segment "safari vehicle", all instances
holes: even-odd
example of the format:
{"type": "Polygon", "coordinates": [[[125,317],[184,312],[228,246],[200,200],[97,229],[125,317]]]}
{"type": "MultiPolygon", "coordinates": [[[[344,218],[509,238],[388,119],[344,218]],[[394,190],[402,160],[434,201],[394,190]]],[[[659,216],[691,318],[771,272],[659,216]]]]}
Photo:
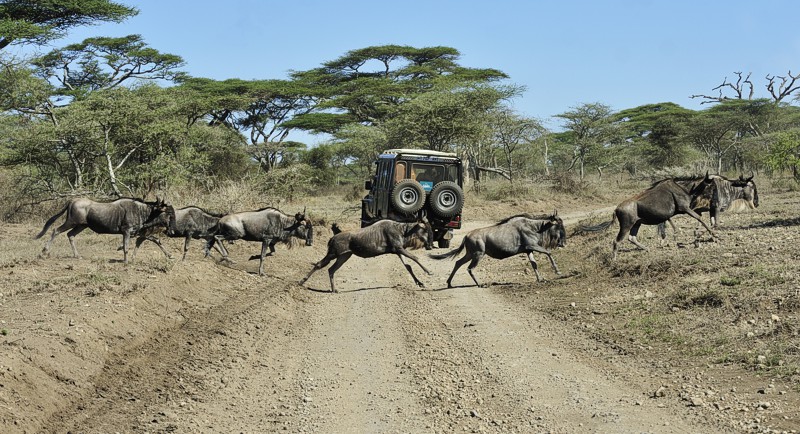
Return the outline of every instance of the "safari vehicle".
{"type": "Polygon", "coordinates": [[[362,200],[361,227],[365,227],[381,219],[387,219],[403,222],[425,219],[430,223],[433,231],[432,238],[442,248],[448,248],[453,235],[453,229],[461,229],[461,213],[464,201],[462,186],[462,161],[453,153],[449,153],[416,149],[390,149],[379,155],[376,161],[376,170],[372,179],[365,182],[365,189],[370,190],[362,200]]]}

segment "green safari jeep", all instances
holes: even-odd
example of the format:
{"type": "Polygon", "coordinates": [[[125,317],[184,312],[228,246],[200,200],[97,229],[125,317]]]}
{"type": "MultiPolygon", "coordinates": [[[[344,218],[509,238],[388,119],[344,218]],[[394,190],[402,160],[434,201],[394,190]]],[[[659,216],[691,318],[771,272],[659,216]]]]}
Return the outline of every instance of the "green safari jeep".
{"type": "Polygon", "coordinates": [[[464,197],[462,188],[463,168],[461,160],[453,153],[449,153],[416,149],[390,149],[379,155],[376,161],[376,170],[371,180],[366,181],[365,188],[370,191],[362,200],[361,227],[365,227],[381,219],[389,219],[397,221],[418,221],[424,218],[432,225],[433,237],[439,247],[448,248],[453,235],[453,230],[461,228],[464,197]]]}

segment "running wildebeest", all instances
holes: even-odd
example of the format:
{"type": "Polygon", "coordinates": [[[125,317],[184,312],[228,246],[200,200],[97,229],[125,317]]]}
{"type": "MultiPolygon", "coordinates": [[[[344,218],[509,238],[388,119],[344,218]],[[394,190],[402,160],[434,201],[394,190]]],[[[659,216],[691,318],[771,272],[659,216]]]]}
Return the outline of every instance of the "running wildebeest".
{"type": "Polygon", "coordinates": [[[469,261],[468,272],[477,286],[481,286],[473,273],[474,269],[485,254],[494,259],[504,259],[520,253],[526,253],[535,274],[538,282],[543,281],[533,254],[535,252],[546,254],[556,274],[561,274],[551,254],[553,248],[566,246],[566,232],[562,221],[555,210],[552,215],[533,216],[529,214],[514,215],[505,219],[492,226],[476,229],[468,233],[464,238],[459,248],[443,254],[428,255],[432,258],[438,260],[456,257],[462,250],[466,249],[466,254],[461,258],[457,260],[447,282],[448,288],[452,288],[452,279],[459,268],[469,261]]]}
{"type": "MultiPolygon", "coordinates": [[[[311,221],[305,218],[305,212],[290,216],[272,207],[268,207],[259,210],[234,213],[223,216],[219,219],[215,234],[207,240],[205,251],[207,255],[214,244],[219,243],[223,240],[230,240],[259,241],[263,243],[260,255],[252,255],[249,260],[260,259],[258,275],[263,275],[263,262],[269,248],[269,256],[275,252],[275,244],[282,242],[291,245],[292,236],[306,241],[306,246],[311,246],[313,242],[313,229],[311,221]]],[[[221,252],[225,261],[229,261],[227,250],[223,248],[221,252]]]]}
{"type": "Polygon", "coordinates": [[[107,203],[94,201],[87,198],[77,198],[69,201],[63,209],[47,221],[41,231],[35,238],[37,239],[44,235],[48,229],[63,213],[67,213],[64,223],[53,230],[51,237],[45,245],[40,256],[47,256],[54,238],[60,233],[70,230],[67,234],[73,253],[76,258],[80,257],[75,246],[74,238],[87,227],[98,234],[123,234],[123,241],[124,263],[128,263],[128,246],[131,235],[154,225],[163,224],[163,220],[157,218],[165,213],[169,213],[171,208],[162,200],[157,198],[155,202],[147,202],[138,199],[124,198],[107,203]]]}
{"type": "Polygon", "coordinates": [[[333,229],[335,234],[328,242],[328,248],[325,257],[314,265],[311,271],[300,282],[301,286],[310,278],[313,273],[329,264],[333,259],[337,260],[328,270],[331,288],[331,292],[336,293],[334,278],[335,272],[353,255],[365,258],[369,258],[387,254],[396,254],[419,287],[424,287],[423,283],[416,277],[410,265],[403,260],[404,256],[412,260],[430,275],[431,273],[415,256],[409,253],[408,248],[416,249],[424,247],[428,244],[430,231],[429,225],[423,222],[402,223],[389,220],[381,220],[369,226],[352,231],[337,233],[337,229],[333,229]]]}
{"type": "Polygon", "coordinates": [[[591,231],[605,230],[615,221],[619,222],[620,228],[612,249],[612,260],[616,258],[619,243],[628,235],[629,241],[643,250],[647,250],[636,238],[641,225],[655,225],[666,222],[672,217],[679,214],[687,214],[701,223],[714,240],[714,234],[711,230],[692,209],[692,204],[707,202],[712,203],[716,200],[716,187],[710,176],[706,174],[704,178],[689,188],[678,183],[673,179],[666,179],[655,183],[647,190],[622,202],[616,207],[612,220],[596,226],[582,228],[582,230],[591,231]]]}
{"type": "MultiPolygon", "coordinates": [[[[166,233],[169,238],[184,238],[184,243],[182,260],[185,260],[191,239],[203,239],[207,241],[215,235],[218,223],[223,214],[215,213],[208,211],[196,206],[189,206],[175,210],[171,213],[165,213],[159,218],[163,220],[160,225],[166,226],[166,233]]],[[[167,257],[171,259],[172,255],[167,252],[158,238],[151,232],[142,232],[137,238],[132,256],[135,256],[137,250],[144,241],[148,240],[156,244],[167,257]]],[[[223,256],[228,256],[222,243],[215,243],[213,247],[223,256]]]]}
{"type": "MultiPolygon", "coordinates": [[[[759,206],[759,200],[757,188],[752,176],[745,178],[742,174],[738,179],[732,180],[720,175],[709,175],[715,184],[717,197],[715,202],[704,201],[692,204],[693,209],[700,217],[705,212],[710,212],[711,228],[717,228],[719,221],[719,214],[727,210],[735,212],[745,209],[754,209],[759,206]]],[[[675,178],[676,182],[684,186],[688,187],[702,180],[701,176],[691,178],[675,178]]],[[[661,222],[658,226],[658,232],[663,240],[666,236],[666,224],[661,222]]],[[[668,220],[675,232],[676,228],[672,221],[668,220]]]]}

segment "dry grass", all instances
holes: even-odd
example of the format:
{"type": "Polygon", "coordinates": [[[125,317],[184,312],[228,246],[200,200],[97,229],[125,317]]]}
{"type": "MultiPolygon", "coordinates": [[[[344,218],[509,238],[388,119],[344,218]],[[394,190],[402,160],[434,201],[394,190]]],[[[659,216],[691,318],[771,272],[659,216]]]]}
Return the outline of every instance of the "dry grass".
{"type": "MultiPolygon", "coordinates": [[[[763,375],[790,378],[794,384],[800,384],[800,272],[797,268],[800,253],[796,247],[800,234],[800,195],[792,192],[769,190],[762,194],[762,206],[755,211],[738,214],[728,213],[722,215],[721,241],[693,244],[694,223],[685,217],[675,221],[685,227],[676,242],[660,248],[654,231],[645,229],[639,234],[650,251],[633,250],[629,243],[614,263],[610,261],[610,244],[616,232],[613,228],[604,233],[572,237],[568,250],[560,254],[562,269],[576,269],[580,274],[567,286],[555,286],[553,291],[580,295],[588,309],[580,312],[582,320],[591,325],[600,339],[618,341],[628,352],[641,354],[681,366],[694,366],[706,364],[735,364],[744,369],[757,370],[763,375]]],[[[563,307],[542,297],[536,301],[556,316],[564,316],[563,307]]],[[[560,298],[548,290],[548,297],[560,298]]]]}
{"type": "MultiPolygon", "coordinates": [[[[694,243],[694,222],[682,216],[674,221],[684,229],[673,242],[671,231],[666,246],[660,247],[653,227],[643,227],[639,237],[651,250],[640,252],[627,243],[616,261],[610,261],[611,242],[617,230],[570,237],[567,248],[557,251],[556,259],[569,278],[555,281],[531,293],[528,284],[511,293],[536,309],[549,312],[554,318],[580,322],[599,340],[612,342],[625,353],[640,354],[655,363],[668,363],[679,366],[706,364],[734,365],[766,375],[787,377],[800,385],[800,249],[800,194],[781,181],[760,183],[761,207],[754,211],[721,215],[720,241],[694,243]],[[568,300],[583,308],[570,310],[568,300]]],[[[592,179],[572,193],[546,183],[520,182],[512,188],[502,183],[486,183],[481,193],[466,189],[465,221],[491,221],[520,212],[588,212],[613,205],[647,187],[648,182],[609,177],[602,180],[592,179]]],[[[346,229],[357,227],[360,214],[360,194],[351,186],[323,196],[292,201],[261,201],[250,185],[230,185],[217,192],[174,192],[167,197],[177,206],[196,205],[213,210],[226,211],[275,206],[290,214],[304,209],[316,224],[328,227],[335,222],[346,229]]],[[[71,275],[67,280],[36,282],[36,278],[21,273],[17,278],[21,287],[9,291],[40,292],[55,291],[59,286],[82,287],[90,295],[125,285],[113,277],[118,265],[102,260],[91,274],[71,275]]],[[[34,261],[44,241],[20,240],[1,236],[0,269],[11,274],[34,261]]],[[[78,237],[80,250],[106,249],[108,258],[122,258],[115,250],[120,238],[87,233],[78,237]]],[[[152,273],[168,272],[172,264],[157,254],[144,255],[134,266],[152,273]]],[[[64,235],[54,246],[54,255],[70,255],[64,235]]],[[[29,229],[32,236],[48,215],[44,212],[29,229]]],[[[527,263],[520,262],[514,265],[527,274],[527,263]]],[[[610,216],[596,214],[594,220],[607,220],[610,216]]]]}

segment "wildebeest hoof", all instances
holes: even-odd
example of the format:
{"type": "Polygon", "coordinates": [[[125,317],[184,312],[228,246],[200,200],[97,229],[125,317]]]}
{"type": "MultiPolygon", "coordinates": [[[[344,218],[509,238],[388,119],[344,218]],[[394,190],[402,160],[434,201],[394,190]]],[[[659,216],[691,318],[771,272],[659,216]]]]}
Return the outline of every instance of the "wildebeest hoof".
{"type": "Polygon", "coordinates": [[[417,283],[418,287],[422,288],[426,288],[425,287],[424,283],[420,282],[417,283]]]}

